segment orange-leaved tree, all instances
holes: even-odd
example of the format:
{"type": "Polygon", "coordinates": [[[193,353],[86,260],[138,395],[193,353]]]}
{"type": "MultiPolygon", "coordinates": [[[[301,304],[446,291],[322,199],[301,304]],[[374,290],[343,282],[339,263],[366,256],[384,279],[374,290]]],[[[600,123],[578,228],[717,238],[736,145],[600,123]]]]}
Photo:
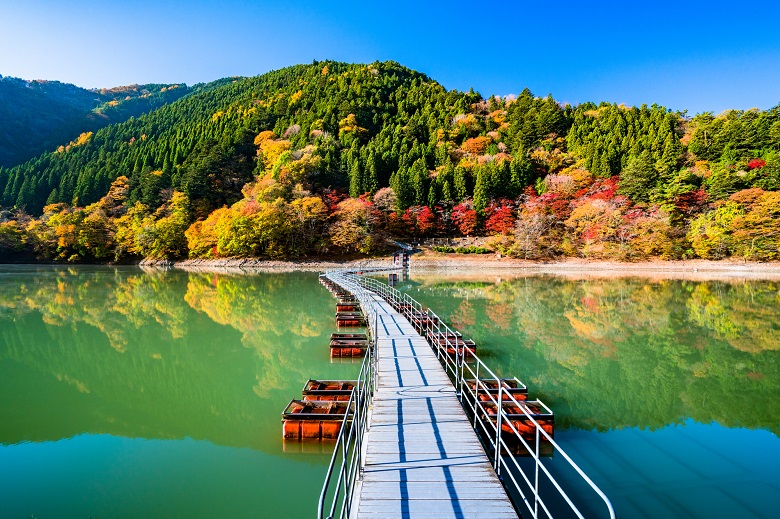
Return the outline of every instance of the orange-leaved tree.
{"type": "Polygon", "coordinates": [[[368,254],[374,251],[378,244],[378,238],[375,232],[374,225],[375,217],[373,204],[364,200],[349,198],[339,203],[334,214],[335,220],[331,225],[329,231],[331,243],[343,252],[357,252],[368,254]]]}

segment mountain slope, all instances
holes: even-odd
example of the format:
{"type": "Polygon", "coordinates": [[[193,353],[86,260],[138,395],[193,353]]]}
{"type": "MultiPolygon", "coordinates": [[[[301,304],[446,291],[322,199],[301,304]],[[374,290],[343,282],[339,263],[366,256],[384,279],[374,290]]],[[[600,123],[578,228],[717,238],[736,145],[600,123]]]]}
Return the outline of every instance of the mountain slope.
{"type": "MultiPolygon", "coordinates": [[[[341,121],[353,113],[361,135],[354,144],[357,149],[384,130],[383,139],[396,141],[393,145],[406,148],[429,144],[430,125],[447,126],[450,118],[480,98],[475,94],[449,93],[425,76],[393,63],[376,64],[371,66],[331,63],[291,67],[252,78],[227,79],[192,92],[186,97],[136,119],[101,129],[90,138],[64,151],[44,154],[22,165],[0,172],[0,205],[25,207],[30,212],[39,213],[45,203],[60,202],[85,204],[96,200],[106,192],[111,181],[121,175],[129,176],[133,190],[132,199],[155,203],[159,190],[191,184],[210,167],[221,169],[228,176],[235,174],[246,181],[251,178],[255,155],[253,140],[262,130],[273,130],[281,136],[291,127],[292,148],[304,147],[313,132],[326,136],[339,136],[341,121]],[[386,131],[404,127],[407,122],[413,123],[401,136],[386,131]],[[243,171],[230,173],[237,162],[242,164],[243,171]],[[221,160],[235,164],[217,164],[221,160]],[[159,172],[153,179],[148,173],[159,172]],[[208,154],[221,156],[208,158],[208,154]]],[[[344,185],[340,161],[342,148],[352,143],[345,133],[345,142],[323,142],[323,167],[317,181],[323,185],[344,185]]],[[[385,184],[396,162],[391,159],[381,173],[385,184]]],[[[233,199],[241,191],[239,186],[232,188],[233,199]]]]}
{"type": "Polygon", "coordinates": [[[0,166],[10,167],[21,163],[45,151],[51,151],[75,138],[81,133],[95,130],[142,114],[179,98],[189,91],[184,84],[168,85],[133,85],[108,89],[90,90],[55,81],[32,81],[0,76],[0,166]]]}
{"type": "Polygon", "coordinates": [[[519,96],[483,98],[479,93],[448,91],[425,75],[392,62],[365,64],[312,62],[249,78],[229,78],[195,87],[179,100],[140,116],[81,136],[66,145],[13,168],[0,169],[0,205],[12,211],[0,211],[0,248],[74,261],[84,258],[270,256],[372,252],[389,236],[414,237],[489,234],[504,236],[495,249],[531,259],[564,255],[611,258],[742,256],[759,260],[780,257],[780,108],[699,115],[691,119],[657,105],[632,107],[607,103],[570,106],[523,91],[519,96]]]}

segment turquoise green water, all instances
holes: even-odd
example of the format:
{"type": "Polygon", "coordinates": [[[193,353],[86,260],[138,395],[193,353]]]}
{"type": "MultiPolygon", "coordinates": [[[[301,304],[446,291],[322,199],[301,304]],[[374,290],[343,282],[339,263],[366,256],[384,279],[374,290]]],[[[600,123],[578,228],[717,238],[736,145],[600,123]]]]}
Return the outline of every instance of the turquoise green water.
{"type": "Polygon", "coordinates": [[[619,517],[744,518],[776,518],[780,512],[780,437],[780,294],[776,282],[739,282],[648,281],[643,279],[569,280],[553,277],[498,278],[494,276],[444,277],[417,273],[401,288],[477,341],[479,356],[502,376],[517,376],[529,386],[529,393],[551,406],[556,414],[556,439],[610,497],[619,517]]]}
{"type": "Polygon", "coordinates": [[[281,439],[280,413],[290,399],[298,396],[307,378],[355,378],[359,364],[331,364],[326,340],[334,328],[334,300],[312,274],[262,274],[247,276],[169,272],[144,273],[141,269],[1,267],[0,272],[0,518],[116,518],[313,517],[330,453],[286,452],[281,439]]]}
{"type": "MultiPolygon", "coordinates": [[[[358,364],[330,364],[326,339],[333,330],[334,300],[311,273],[241,275],[146,272],[136,268],[0,267],[0,518],[313,517],[329,454],[286,452],[281,440],[280,412],[309,377],[354,378],[358,364]]],[[[611,497],[620,517],[775,517],[780,501],[776,472],[780,464],[780,308],[777,284],[624,280],[574,281],[545,277],[500,280],[486,276],[461,279],[415,275],[405,289],[478,341],[480,355],[503,375],[516,375],[556,411],[556,438],[611,497]]]]}

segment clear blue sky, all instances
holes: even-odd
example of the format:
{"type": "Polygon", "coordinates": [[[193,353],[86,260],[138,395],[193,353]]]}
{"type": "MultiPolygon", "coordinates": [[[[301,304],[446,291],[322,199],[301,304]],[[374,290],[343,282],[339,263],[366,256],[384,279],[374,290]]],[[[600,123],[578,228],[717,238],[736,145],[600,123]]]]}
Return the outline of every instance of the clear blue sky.
{"type": "Polygon", "coordinates": [[[104,87],[135,83],[205,82],[227,76],[250,76],[293,64],[328,59],[357,62],[391,59],[425,73],[452,90],[473,87],[484,95],[517,93],[527,86],[537,95],[552,93],[556,99],[573,103],[604,100],[629,104],[656,103],[693,113],[728,109],[768,108],[780,103],[780,1],[731,2],[686,0],[648,2],[644,7],[637,2],[561,1],[464,2],[386,1],[341,2],[337,1],[181,1],[165,0],[105,1],[1,0],[0,5],[0,74],[31,79],[54,79],[86,87],[104,87]]]}

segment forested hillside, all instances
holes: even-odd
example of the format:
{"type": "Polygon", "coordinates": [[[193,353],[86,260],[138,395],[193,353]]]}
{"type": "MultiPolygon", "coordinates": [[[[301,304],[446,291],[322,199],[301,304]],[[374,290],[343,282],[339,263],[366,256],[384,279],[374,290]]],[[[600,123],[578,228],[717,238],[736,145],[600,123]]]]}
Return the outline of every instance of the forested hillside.
{"type": "Polygon", "coordinates": [[[390,62],[361,65],[316,61],[249,78],[229,78],[206,86],[138,118],[104,128],[18,166],[0,170],[0,204],[6,209],[0,229],[0,250],[74,261],[150,257],[290,256],[343,253],[372,253],[381,249],[389,236],[414,237],[492,234],[491,248],[527,259],[570,256],[628,259],[738,256],[762,260],[777,258],[780,222],[780,108],[688,116],[657,106],[630,107],[606,103],[569,106],[525,90],[517,96],[483,98],[479,93],[448,91],[425,75],[390,62]]]}
{"type": "Polygon", "coordinates": [[[181,97],[189,92],[185,84],[168,85],[156,84],[134,85],[104,89],[89,90],[55,81],[32,81],[0,76],[0,151],[0,167],[10,167],[21,163],[45,151],[51,151],[76,138],[82,133],[91,131],[135,117],[181,97]]]}

